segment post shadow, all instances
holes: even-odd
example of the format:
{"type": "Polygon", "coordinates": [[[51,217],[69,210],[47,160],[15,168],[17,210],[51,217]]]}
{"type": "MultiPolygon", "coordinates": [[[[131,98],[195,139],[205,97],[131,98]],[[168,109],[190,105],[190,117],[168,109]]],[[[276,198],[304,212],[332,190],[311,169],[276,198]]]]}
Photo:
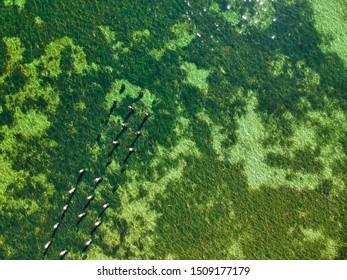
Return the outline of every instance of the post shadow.
{"type": "MultiPolygon", "coordinates": [[[[114,193],[118,190],[119,186],[119,185],[115,186],[114,186],[112,190],[112,193],[114,193]]],[[[121,173],[123,173],[122,170],[121,173]]]]}
{"type": "Polygon", "coordinates": [[[122,174],[126,172],[125,171],[127,170],[127,165],[123,165],[120,171],[122,174]]]}
{"type": "Polygon", "coordinates": [[[121,126],[122,126],[122,130],[117,134],[114,140],[117,141],[125,132],[128,128],[126,124],[124,123],[122,123],[121,126]]]}
{"type": "Polygon", "coordinates": [[[112,162],[112,158],[108,157],[105,165],[107,168],[112,162]]]}
{"type": "Polygon", "coordinates": [[[136,142],[141,135],[141,131],[136,131],[135,134],[136,135],[135,138],[130,145],[130,147],[133,147],[136,142]]]}
{"type": "Polygon", "coordinates": [[[140,91],[138,94],[138,98],[137,96],[134,100],[134,103],[136,103],[141,100],[144,95],[143,91],[140,91]]]}
{"type": "Polygon", "coordinates": [[[123,164],[126,164],[130,157],[134,152],[134,148],[132,147],[131,146],[128,150],[128,153],[126,157],[123,162],[123,164]]]}
{"type": "Polygon", "coordinates": [[[137,131],[140,131],[145,123],[147,121],[149,117],[149,114],[150,113],[146,112],[144,117],[142,121],[137,129],[137,131]]]}
{"type": "Polygon", "coordinates": [[[135,112],[135,110],[133,106],[134,105],[130,105],[128,106],[129,110],[129,111],[123,122],[125,123],[135,112]]]}
{"type": "Polygon", "coordinates": [[[125,91],[125,87],[126,88],[124,83],[123,82],[119,91],[119,94],[121,94],[125,91]]]}
{"type": "Polygon", "coordinates": [[[101,138],[101,133],[99,133],[96,138],[96,141],[99,142],[101,138]]]}
{"type": "Polygon", "coordinates": [[[113,99],[113,103],[111,108],[110,109],[108,114],[106,118],[105,117],[104,125],[107,125],[109,121],[110,117],[114,111],[117,105],[117,100],[113,99]]]}

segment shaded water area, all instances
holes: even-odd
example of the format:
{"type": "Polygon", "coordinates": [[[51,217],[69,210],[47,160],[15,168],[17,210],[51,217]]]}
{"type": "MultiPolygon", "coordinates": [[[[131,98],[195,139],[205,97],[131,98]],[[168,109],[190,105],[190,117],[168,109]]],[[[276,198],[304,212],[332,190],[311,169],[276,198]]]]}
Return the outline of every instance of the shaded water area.
{"type": "Polygon", "coordinates": [[[347,72],[346,3],[342,0],[297,0],[279,1],[273,0],[115,1],[0,0],[0,259],[318,259],[347,259],[347,121],[347,72]]]}

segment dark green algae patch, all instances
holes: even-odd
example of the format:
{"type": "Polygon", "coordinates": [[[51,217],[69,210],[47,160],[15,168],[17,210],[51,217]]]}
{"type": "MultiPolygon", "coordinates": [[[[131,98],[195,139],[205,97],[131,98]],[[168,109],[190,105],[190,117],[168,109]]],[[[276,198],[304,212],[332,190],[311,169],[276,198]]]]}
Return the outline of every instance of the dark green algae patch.
{"type": "Polygon", "coordinates": [[[70,250],[65,259],[347,259],[346,160],[346,99],[347,79],[344,28],[346,22],[343,14],[329,9],[331,5],[344,5],[343,1],[331,0],[325,5],[315,1],[196,1],[190,3],[183,1],[138,1],[131,3],[120,1],[72,1],[0,1],[0,176],[0,259],[58,259],[60,251],[70,250]],[[127,121],[129,129],[119,138],[125,144],[109,158],[113,138],[117,135],[132,103],[136,112],[127,121]],[[126,164],[122,163],[145,112],[149,112],[150,116],[134,146],[135,152],[126,164]],[[87,169],[62,221],[60,217],[70,189],[74,187],[81,167],[87,169]],[[76,227],[77,217],[91,192],[95,197],[87,211],[87,217],[76,227]],[[99,220],[98,216],[105,202],[111,206],[99,220]],[[93,179],[102,176],[103,182],[94,190],[93,179]],[[53,226],[58,220],[62,224],[51,238],[53,226]],[[82,253],[83,246],[91,237],[94,242],[82,253]],[[102,220],[101,226],[91,235],[94,223],[102,220]],[[44,246],[50,239],[52,244],[44,257],[44,246]],[[114,98],[117,105],[106,123],[114,98]],[[334,13],[335,22],[329,20],[329,12],[334,13]]]}

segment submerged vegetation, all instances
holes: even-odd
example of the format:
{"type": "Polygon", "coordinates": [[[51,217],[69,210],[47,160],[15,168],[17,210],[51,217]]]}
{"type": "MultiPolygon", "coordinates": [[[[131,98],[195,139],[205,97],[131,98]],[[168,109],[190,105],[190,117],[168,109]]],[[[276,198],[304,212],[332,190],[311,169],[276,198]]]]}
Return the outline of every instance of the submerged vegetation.
{"type": "Polygon", "coordinates": [[[332,259],[347,259],[347,253],[347,117],[346,23],[343,0],[276,1],[264,0],[246,2],[242,0],[154,1],[71,1],[43,0],[7,1],[0,1],[0,259],[332,259]]]}

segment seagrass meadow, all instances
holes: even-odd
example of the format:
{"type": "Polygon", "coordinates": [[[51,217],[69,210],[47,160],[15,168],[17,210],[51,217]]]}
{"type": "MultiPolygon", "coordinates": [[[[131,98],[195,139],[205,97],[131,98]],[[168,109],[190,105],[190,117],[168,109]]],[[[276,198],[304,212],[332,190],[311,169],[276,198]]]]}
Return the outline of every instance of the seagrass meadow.
{"type": "Polygon", "coordinates": [[[306,259],[347,259],[347,5],[345,0],[172,0],[96,1],[74,0],[0,0],[0,259],[306,259]]]}

